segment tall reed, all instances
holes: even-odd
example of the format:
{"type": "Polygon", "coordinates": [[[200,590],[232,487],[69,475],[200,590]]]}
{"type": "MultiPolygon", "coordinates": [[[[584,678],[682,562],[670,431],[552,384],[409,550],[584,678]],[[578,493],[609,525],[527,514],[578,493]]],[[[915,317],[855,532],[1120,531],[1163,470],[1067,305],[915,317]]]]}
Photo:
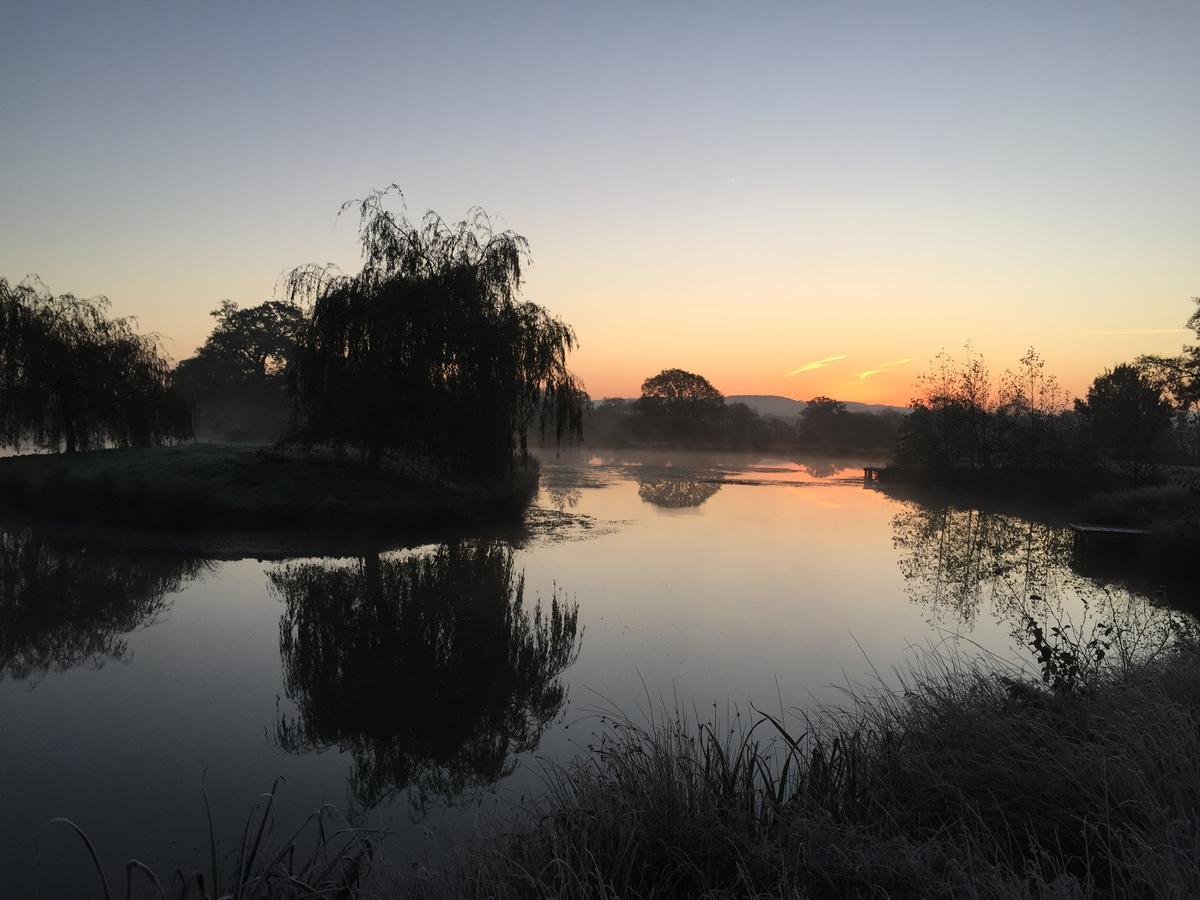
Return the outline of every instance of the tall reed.
{"type": "Polygon", "coordinates": [[[980,659],[930,653],[894,687],[850,688],[844,706],[805,717],[755,710],[718,726],[675,711],[633,718],[605,713],[593,747],[568,766],[549,770],[546,796],[483,842],[464,844],[452,861],[428,865],[394,886],[394,896],[421,898],[580,898],[1019,897],[1198,896],[1200,886],[1200,648],[1179,642],[1136,667],[1096,670],[1084,690],[1058,691],[980,659]]]}
{"type": "MultiPolygon", "coordinates": [[[[309,898],[331,898],[349,900],[360,897],[369,872],[375,849],[365,831],[343,825],[330,830],[338,814],[328,804],[311,814],[283,841],[274,840],[276,793],[283,779],[277,777],[270,791],[259,796],[246,819],[237,851],[223,855],[219,850],[213,813],[204,790],[209,856],[207,868],[188,871],[177,869],[165,881],[152,868],[136,858],[125,862],[123,898],[131,899],[138,884],[143,896],[148,888],[160,900],[302,900],[309,898]]],[[[104,900],[115,898],[111,880],[90,837],[79,825],[67,818],[55,818],[50,824],[68,827],[78,836],[89,854],[104,900]]]]}

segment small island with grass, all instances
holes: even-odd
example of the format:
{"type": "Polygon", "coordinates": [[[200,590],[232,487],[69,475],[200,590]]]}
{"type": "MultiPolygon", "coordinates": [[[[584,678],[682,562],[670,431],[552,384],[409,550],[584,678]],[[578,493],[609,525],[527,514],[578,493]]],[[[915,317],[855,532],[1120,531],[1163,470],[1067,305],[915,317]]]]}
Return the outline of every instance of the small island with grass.
{"type": "Polygon", "coordinates": [[[385,208],[389,187],[352,204],[359,211],[364,267],[352,277],[330,267],[300,266],[286,279],[287,297],[244,310],[226,301],[214,314],[218,325],[197,355],[172,369],[157,339],[137,333],[130,319],[109,319],[106,300],[53,295],[38,282],[0,283],[0,427],[5,445],[42,451],[0,459],[0,509],[12,516],[148,530],[391,529],[468,524],[518,515],[536,490],[539,466],[528,450],[531,432],[560,441],[580,434],[585,394],[565,362],[576,341],[572,329],[541,307],[518,299],[528,243],[512,231],[496,231],[482,210],[453,225],[431,212],[415,224],[385,208]],[[195,441],[195,436],[227,436],[231,432],[251,442],[195,441]]]}
{"type": "Polygon", "coordinates": [[[339,460],[325,448],[288,448],[229,443],[188,442],[172,446],[99,450],[70,455],[40,454],[0,459],[0,504],[10,512],[57,521],[138,529],[206,530],[387,529],[472,523],[519,513],[536,489],[538,468],[535,460],[514,470],[509,476],[489,482],[456,481],[439,473],[411,471],[394,462],[373,469],[352,460],[339,460]]]}

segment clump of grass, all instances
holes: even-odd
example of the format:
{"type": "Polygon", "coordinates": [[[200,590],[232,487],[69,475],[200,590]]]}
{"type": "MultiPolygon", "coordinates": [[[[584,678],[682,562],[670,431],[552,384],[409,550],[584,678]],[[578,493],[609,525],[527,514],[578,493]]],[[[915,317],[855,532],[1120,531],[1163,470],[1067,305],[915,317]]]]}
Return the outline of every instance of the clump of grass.
{"type": "MultiPolygon", "coordinates": [[[[204,799],[209,838],[209,857],[207,871],[178,869],[165,881],[151,867],[136,859],[129,859],[124,866],[125,879],[123,897],[132,898],[136,883],[153,889],[157,898],[180,900],[303,900],[310,898],[331,898],[353,900],[365,896],[363,886],[370,870],[375,848],[362,830],[348,827],[330,828],[338,814],[328,805],[312,813],[291,835],[281,842],[274,840],[275,796],[282,779],[277,778],[270,791],[260,796],[247,817],[237,851],[222,856],[218,849],[212,812],[205,790],[204,799]]],[[[85,831],[68,818],[55,818],[50,823],[72,829],[84,845],[95,868],[102,898],[109,900],[116,896],[96,849],[85,831]]]]}
{"type": "Polygon", "coordinates": [[[670,898],[1198,896],[1200,886],[1200,647],[1182,641],[1135,666],[1097,669],[1079,690],[1056,690],[992,662],[930,654],[894,688],[853,689],[845,708],[792,719],[760,711],[721,727],[676,713],[636,721],[620,716],[606,718],[595,746],[567,767],[548,772],[548,795],[500,833],[467,848],[454,861],[422,868],[394,888],[397,896],[420,898],[670,898]]]}

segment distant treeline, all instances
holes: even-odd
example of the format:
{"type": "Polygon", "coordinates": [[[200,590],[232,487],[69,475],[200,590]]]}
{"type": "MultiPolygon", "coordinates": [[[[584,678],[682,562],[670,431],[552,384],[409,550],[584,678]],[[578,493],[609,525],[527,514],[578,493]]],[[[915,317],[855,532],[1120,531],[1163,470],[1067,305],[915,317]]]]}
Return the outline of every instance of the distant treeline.
{"type": "Polygon", "coordinates": [[[590,445],[614,447],[645,446],[664,446],[745,450],[793,450],[798,448],[828,450],[890,449],[895,445],[902,414],[897,412],[850,412],[844,403],[823,396],[810,400],[798,416],[791,418],[761,414],[744,402],[729,402],[705,377],[678,369],[667,369],[643,382],[641,396],[635,399],[610,398],[591,404],[585,420],[584,441],[590,445]]]}
{"type": "MultiPolygon", "coordinates": [[[[974,481],[994,473],[1038,472],[1043,479],[1065,471],[1085,479],[1102,470],[1136,484],[1144,481],[1163,465],[1200,465],[1200,344],[1183,347],[1178,357],[1143,356],[1100,373],[1082,398],[1071,398],[1048,370],[1040,354],[1032,348],[1011,368],[995,379],[983,357],[967,345],[960,357],[940,352],[929,371],[920,375],[908,411],[851,412],[845,403],[826,397],[811,398],[793,420],[761,414],[742,402],[730,402],[703,376],[672,368],[644,381],[639,399],[609,399],[589,404],[585,440],[595,446],[673,446],[734,449],[886,450],[892,454],[897,470],[946,480],[956,473],[971,473],[974,481]]],[[[1200,339],[1200,309],[1187,322],[1200,339]]]]}
{"type": "MultiPolygon", "coordinates": [[[[1070,399],[1035,350],[1029,350],[1016,366],[994,380],[984,359],[968,345],[960,358],[940,353],[930,371],[918,377],[918,390],[900,430],[894,458],[900,466],[942,474],[955,469],[983,473],[1025,471],[1035,472],[1084,471],[1116,467],[1136,483],[1143,481],[1160,465],[1194,465],[1200,462],[1200,419],[1197,412],[1196,374],[1200,360],[1194,347],[1185,347],[1178,358],[1146,357],[1105,370],[1093,380],[1084,398],[1070,399]]],[[[1193,315],[1188,324],[1200,334],[1200,316],[1193,315]]]]}

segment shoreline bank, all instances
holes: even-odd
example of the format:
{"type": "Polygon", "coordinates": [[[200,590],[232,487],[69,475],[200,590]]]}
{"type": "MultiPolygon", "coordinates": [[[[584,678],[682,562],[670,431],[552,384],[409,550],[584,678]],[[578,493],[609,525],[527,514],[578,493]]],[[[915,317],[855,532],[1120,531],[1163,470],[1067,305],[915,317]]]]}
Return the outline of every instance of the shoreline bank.
{"type": "Polygon", "coordinates": [[[10,519],[179,534],[325,531],[329,533],[399,531],[516,521],[537,489],[539,468],[535,460],[498,484],[470,484],[413,475],[388,465],[375,472],[356,462],[338,460],[328,451],[283,449],[254,445],[192,443],[167,447],[107,450],[70,454],[16,456],[0,459],[0,513],[10,519]]]}

